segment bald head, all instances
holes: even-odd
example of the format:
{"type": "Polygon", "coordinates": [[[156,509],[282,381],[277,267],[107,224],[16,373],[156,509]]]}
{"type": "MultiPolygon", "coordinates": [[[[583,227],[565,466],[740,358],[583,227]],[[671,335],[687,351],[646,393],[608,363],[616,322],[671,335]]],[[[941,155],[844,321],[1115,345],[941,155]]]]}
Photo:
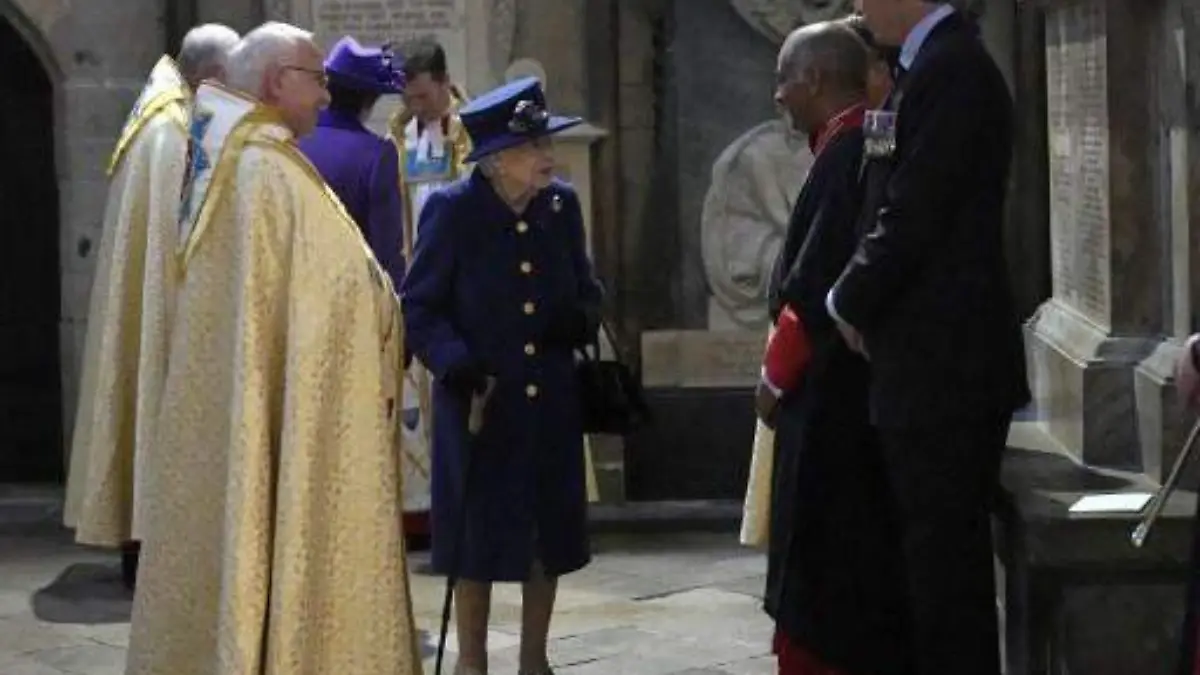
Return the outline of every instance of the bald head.
{"type": "Polygon", "coordinates": [[[181,72],[190,87],[194,89],[205,79],[224,80],[229,53],[241,37],[229,27],[219,24],[205,24],[192,29],[184,37],[177,60],[181,72]]]}
{"type": "Polygon", "coordinates": [[[798,28],[788,35],[780,51],[778,65],[781,82],[805,81],[814,85],[818,84],[829,93],[847,97],[861,97],[865,90],[869,60],[868,47],[852,30],[839,21],[817,23],[798,28]]]}

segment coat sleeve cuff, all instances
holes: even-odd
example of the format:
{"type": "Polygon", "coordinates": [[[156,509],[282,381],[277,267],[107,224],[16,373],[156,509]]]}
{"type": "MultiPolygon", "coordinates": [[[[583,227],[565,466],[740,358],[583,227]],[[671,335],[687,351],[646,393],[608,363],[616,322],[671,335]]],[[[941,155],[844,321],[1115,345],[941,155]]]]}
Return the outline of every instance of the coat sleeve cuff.
{"type": "Polygon", "coordinates": [[[832,287],[826,296],[825,302],[825,306],[828,313],[836,322],[849,325],[849,323],[838,313],[835,300],[836,285],[833,289],[832,287]]]}
{"type": "Polygon", "coordinates": [[[444,343],[433,349],[429,350],[428,359],[422,359],[423,363],[434,376],[440,380],[455,366],[467,361],[470,356],[465,344],[459,340],[444,343]]]}

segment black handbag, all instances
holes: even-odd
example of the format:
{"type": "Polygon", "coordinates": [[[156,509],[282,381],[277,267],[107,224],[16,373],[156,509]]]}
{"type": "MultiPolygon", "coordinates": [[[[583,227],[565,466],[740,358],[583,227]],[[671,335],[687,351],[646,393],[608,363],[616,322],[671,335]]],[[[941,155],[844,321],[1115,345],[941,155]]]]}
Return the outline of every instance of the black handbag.
{"type": "MultiPolygon", "coordinates": [[[[621,361],[618,355],[616,360],[602,360],[598,335],[591,343],[578,350],[582,358],[576,363],[583,431],[587,434],[602,434],[627,435],[649,420],[649,410],[644,398],[640,383],[625,363],[621,361]]],[[[601,322],[601,329],[616,353],[616,344],[606,324],[601,322]]]]}

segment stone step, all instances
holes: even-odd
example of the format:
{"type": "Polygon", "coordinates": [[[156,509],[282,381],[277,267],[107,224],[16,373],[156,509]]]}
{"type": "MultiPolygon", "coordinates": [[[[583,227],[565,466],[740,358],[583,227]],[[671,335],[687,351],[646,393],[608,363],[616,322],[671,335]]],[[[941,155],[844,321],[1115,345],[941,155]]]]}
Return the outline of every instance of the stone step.
{"type": "MultiPolygon", "coordinates": [[[[742,505],[740,501],[726,500],[695,500],[610,503],[591,504],[590,509],[591,528],[597,532],[646,532],[701,531],[713,532],[736,531],[740,523],[742,505]]],[[[9,534],[61,526],[64,489],[59,485],[17,485],[0,483],[0,533],[9,534]]]]}

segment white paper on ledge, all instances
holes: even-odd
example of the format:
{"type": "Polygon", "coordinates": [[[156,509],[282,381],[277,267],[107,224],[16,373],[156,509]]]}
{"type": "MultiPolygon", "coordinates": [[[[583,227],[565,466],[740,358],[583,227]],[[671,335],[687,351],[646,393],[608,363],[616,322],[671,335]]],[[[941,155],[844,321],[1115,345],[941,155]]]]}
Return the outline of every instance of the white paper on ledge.
{"type": "Polygon", "coordinates": [[[1141,492],[1087,495],[1074,502],[1068,510],[1072,513],[1140,513],[1152,498],[1153,494],[1141,492]]]}

